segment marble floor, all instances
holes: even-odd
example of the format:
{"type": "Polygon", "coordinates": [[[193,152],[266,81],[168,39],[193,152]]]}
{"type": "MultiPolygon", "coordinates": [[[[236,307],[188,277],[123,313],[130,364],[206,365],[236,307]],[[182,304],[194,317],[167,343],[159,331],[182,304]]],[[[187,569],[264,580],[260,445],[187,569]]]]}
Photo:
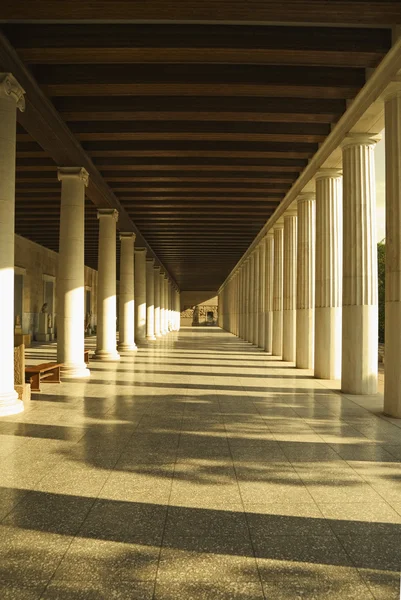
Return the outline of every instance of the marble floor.
{"type": "MultiPolygon", "coordinates": [[[[91,362],[91,380],[44,385],[42,394],[34,394],[30,407],[21,415],[0,419],[0,600],[301,600],[400,600],[401,531],[401,422],[380,415],[380,398],[347,397],[338,393],[336,382],[323,382],[268,355],[218,328],[188,328],[142,348],[133,356],[124,355],[119,364],[91,362]]],[[[28,362],[41,362],[55,357],[55,346],[47,345],[27,350],[28,362]]]]}

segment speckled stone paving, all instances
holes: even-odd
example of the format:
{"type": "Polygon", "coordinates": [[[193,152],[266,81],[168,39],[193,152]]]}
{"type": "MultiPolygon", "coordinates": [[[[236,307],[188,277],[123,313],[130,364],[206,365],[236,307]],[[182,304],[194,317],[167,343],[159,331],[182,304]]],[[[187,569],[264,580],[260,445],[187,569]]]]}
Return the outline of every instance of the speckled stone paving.
{"type": "MultiPolygon", "coordinates": [[[[44,384],[42,394],[34,394],[30,407],[21,415],[0,419],[0,600],[346,600],[400,600],[401,531],[401,422],[380,416],[380,398],[347,397],[338,392],[338,383],[314,380],[311,372],[301,371],[216,328],[188,328],[139,349],[135,354],[122,356],[120,363],[90,362],[91,381],[44,384]]],[[[27,362],[41,362],[55,357],[55,345],[27,349],[27,362]]]]}

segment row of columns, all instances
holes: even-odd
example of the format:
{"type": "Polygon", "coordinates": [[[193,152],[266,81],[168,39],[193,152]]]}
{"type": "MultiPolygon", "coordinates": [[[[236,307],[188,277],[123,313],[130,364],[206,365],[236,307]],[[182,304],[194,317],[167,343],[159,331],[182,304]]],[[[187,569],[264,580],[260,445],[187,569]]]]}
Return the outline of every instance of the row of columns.
{"type": "MultiPolygon", "coordinates": [[[[119,327],[119,339],[117,351],[116,320],[117,316],[116,295],[117,276],[116,269],[116,227],[119,213],[113,208],[98,209],[99,229],[97,310],[97,339],[95,357],[100,360],[120,360],[119,352],[136,351],[135,339],[139,342],[151,341],[172,331],[178,331],[180,326],[180,292],[159,266],[154,266],[154,259],[146,258],[146,248],[134,248],[135,233],[121,231],[119,327]]],[[[89,377],[90,373],[84,361],[84,219],[85,191],[89,178],[87,171],[80,167],[60,167],[58,171],[58,178],[61,183],[59,257],[57,283],[57,361],[63,364],[62,372],[63,378],[76,378],[89,377]]],[[[24,110],[24,91],[11,74],[0,74],[0,350],[0,416],[15,414],[23,410],[23,405],[14,389],[14,235],[16,136],[16,108],[24,110]]]]}
{"type": "MultiPolygon", "coordinates": [[[[357,133],[349,135],[342,144],[342,169],[320,169],[315,178],[315,192],[301,194],[294,205],[279,219],[256,247],[224,284],[219,295],[220,325],[247,341],[286,361],[294,362],[298,368],[313,369],[316,377],[324,379],[341,379],[341,390],[346,393],[366,395],[377,393],[378,353],[378,320],[376,214],[374,152],[377,136],[357,133]]],[[[395,85],[385,97],[386,151],[386,305],[384,413],[401,419],[401,93],[401,85],[395,85]]]]}

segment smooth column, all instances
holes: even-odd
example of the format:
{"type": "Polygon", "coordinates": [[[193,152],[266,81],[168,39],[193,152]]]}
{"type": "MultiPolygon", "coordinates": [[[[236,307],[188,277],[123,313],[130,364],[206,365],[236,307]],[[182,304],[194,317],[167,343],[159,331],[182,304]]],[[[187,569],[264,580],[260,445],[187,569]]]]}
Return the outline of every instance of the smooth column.
{"type": "Polygon", "coordinates": [[[137,343],[144,343],[146,336],[146,252],[146,248],[135,248],[134,256],[135,264],[135,274],[134,278],[135,282],[135,335],[137,343]]]}
{"type": "Polygon", "coordinates": [[[274,225],[273,229],[274,237],[274,273],[273,296],[273,329],[272,352],[274,356],[282,356],[283,326],[283,243],[284,223],[279,223],[274,225]]]}
{"type": "Polygon", "coordinates": [[[0,75],[0,352],[1,356],[0,365],[0,416],[17,414],[24,410],[23,402],[18,399],[18,395],[14,388],[14,241],[15,185],[16,141],[16,107],[23,111],[25,107],[24,96],[24,91],[11,74],[4,73],[0,75]]]}
{"type": "Polygon", "coordinates": [[[265,344],[265,254],[266,248],[265,243],[265,239],[263,239],[259,246],[259,301],[258,305],[259,311],[259,321],[258,344],[259,347],[264,348],[265,344]]]}
{"type": "Polygon", "coordinates": [[[272,353],[273,337],[273,293],[274,271],[274,236],[273,232],[268,232],[265,238],[265,314],[264,323],[265,329],[264,348],[267,353],[272,353]]]}
{"type": "Polygon", "coordinates": [[[342,371],[341,388],[343,392],[355,394],[375,394],[377,390],[378,350],[377,260],[376,227],[376,205],[374,166],[374,148],[376,141],[373,136],[366,134],[355,134],[347,138],[343,144],[343,222],[344,226],[343,249],[343,309],[342,332],[342,371]]]}
{"type": "Polygon", "coordinates": [[[253,252],[250,258],[249,281],[249,324],[248,341],[253,344],[254,342],[254,335],[255,331],[254,327],[255,319],[255,260],[255,255],[253,252]]]}
{"type": "Polygon", "coordinates": [[[161,270],[160,275],[160,329],[161,327],[160,332],[162,336],[166,334],[165,323],[165,285],[164,287],[165,275],[161,270]]]}
{"type": "Polygon", "coordinates": [[[84,286],[85,282],[84,273],[84,226],[85,188],[88,184],[88,174],[85,169],[78,167],[64,167],[58,169],[58,178],[61,183],[60,226],[57,283],[57,362],[63,365],[61,371],[63,378],[84,378],[90,376],[90,372],[84,361],[84,286]]]}
{"type": "Polygon", "coordinates": [[[154,259],[148,257],[146,260],[146,327],[146,338],[148,341],[152,341],[156,340],[154,329],[154,259]]]}
{"type": "Polygon", "coordinates": [[[296,354],[296,304],[297,248],[297,211],[288,211],[284,216],[284,252],[283,285],[283,353],[282,357],[284,361],[295,362],[296,354]]]}
{"type": "Polygon", "coordinates": [[[401,84],[395,84],[390,88],[390,92],[385,98],[385,125],[386,187],[386,278],[385,301],[385,367],[384,390],[384,413],[392,417],[401,418],[401,255],[401,84]]]}
{"type": "Polygon", "coordinates": [[[342,280],[342,176],[341,171],[333,169],[321,169],[316,176],[316,253],[315,304],[315,347],[314,374],[316,378],[333,380],[341,378],[342,280]]]}
{"type": "Polygon", "coordinates": [[[315,193],[303,193],[298,196],[297,203],[298,214],[297,276],[296,292],[297,296],[296,313],[296,367],[303,369],[313,369],[314,365],[314,316],[315,294],[315,193]]]}
{"type": "Polygon", "coordinates": [[[154,266],[154,311],[155,333],[155,337],[160,339],[161,335],[160,303],[160,266],[154,266]]]}
{"type": "Polygon", "coordinates": [[[95,355],[95,359],[113,361],[121,359],[116,349],[117,344],[116,337],[116,223],[118,219],[118,212],[113,209],[98,209],[99,229],[98,270],[98,291],[97,314],[97,345],[95,355]]]}
{"type": "Polygon", "coordinates": [[[125,233],[120,233],[120,277],[119,300],[119,340],[118,349],[121,351],[133,351],[137,349],[135,342],[135,316],[134,293],[134,251],[135,233],[129,232],[125,233]]]}

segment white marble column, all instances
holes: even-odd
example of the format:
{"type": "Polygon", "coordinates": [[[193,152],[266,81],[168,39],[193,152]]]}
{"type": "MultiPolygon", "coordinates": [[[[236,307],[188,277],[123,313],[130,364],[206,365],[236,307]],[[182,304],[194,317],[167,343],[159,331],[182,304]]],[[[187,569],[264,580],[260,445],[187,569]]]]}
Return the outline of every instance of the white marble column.
{"type": "Polygon", "coordinates": [[[177,290],[177,309],[178,313],[177,318],[177,331],[180,331],[180,327],[181,309],[181,305],[180,292],[181,291],[177,290]]]}
{"type": "Polygon", "coordinates": [[[135,274],[134,278],[135,282],[135,335],[137,343],[143,343],[146,338],[146,252],[147,252],[146,248],[135,248],[134,258],[135,262],[135,274]]]}
{"type": "Polygon", "coordinates": [[[116,330],[116,225],[118,218],[118,212],[114,209],[98,209],[99,229],[98,266],[97,323],[97,343],[95,355],[95,359],[110,361],[115,361],[120,359],[117,349],[116,330]]]}
{"type": "Polygon", "coordinates": [[[289,210],[284,216],[284,257],[283,280],[283,353],[282,357],[284,361],[295,362],[296,354],[296,289],[297,267],[297,212],[294,210],[289,210]]]}
{"type": "Polygon", "coordinates": [[[303,193],[298,196],[297,203],[298,216],[297,231],[297,276],[296,293],[297,297],[296,310],[296,367],[303,369],[314,369],[314,334],[315,290],[315,193],[303,193]]]}
{"type": "Polygon", "coordinates": [[[265,254],[266,250],[265,239],[263,239],[259,246],[259,301],[258,303],[259,315],[258,322],[259,320],[258,346],[264,349],[265,343],[265,254]]]}
{"type": "Polygon", "coordinates": [[[264,319],[265,335],[264,339],[265,343],[264,348],[267,353],[272,353],[273,339],[273,293],[274,271],[274,236],[273,232],[269,232],[265,237],[265,315],[264,319]]]}
{"type": "Polygon", "coordinates": [[[137,349],[135,342],[135,316],[134,293],[134,253],[135,233],[129,232],[120,232],[120,276],[119,299],[119,340],[118,349],[121,351],[133,351],[137,349]]]}
{"type": "Polygon", "coordinates": [[[316,266],[315,317],[315,347],[314,374],[316,378],[333,380],[341,378],[341,349],[342,309],[342,174],[340,170],[330,169],[321,169],[316,176],[316,266]]]}
{"type": "Polygon", "coordinates": [[[146,329],[146,337],[147,341],[155,341],[156,339],[154,329],[154,258],[147,258],[146,261],[146,329]]]}
{"type": "Polygon", "coordinates": [[[154,310],[155,332],[155,337],[160,339],[161,335],[161,319],[160,296],[160,266],[155,266],[154,269],[154,310]]]}
{"type": "Polygon", "coordinates": [[[168,279],[166,274],[165,274],[163,283],[164,289],[164,330],[167,335],[169,333],[168,320],[169,317],[168,312],[168,279]]]}
{"type": "Polygon", "coordinates": [[[166,334],[165,321],[165,274],[162,270],[160,273],[160,332],[162,336],[166,334]]]}
{"type": "Polygon", "coordinates": [[[341,388],[343,392],[355,394],[375,394],[377,390],[378,350],[377,260],[376,227],[376,204],[374,162],[374,148],[376,141],[373,136],[366,134],[355,134],[347,138],[343,144],[343,222],[344,226],[343,247],[343,309],[342,332],[342,371],[341,388]]]}
{"type": "Polygon", "coordinates": [[[254,345],[255,323],[255,255],[253,252],[250,257],[250,263],[249,290],[249,324],[248,341],[254,345]]]}
{"type": "Polygon", "coordinates": [[[172,332],[172,304],[171,300],[172,292],[172,285],[170,280],[168,280],[167,288],[168,292],[168,330],[172,332]]]}
{"type": "Polygon", "coordinates": [[[249,320],[249,259],[246,259],[244,265],[244,314],[243,335],[243,339],[248,342],[249,320]]]}
{"type": "Polygon", "coordinates": [[[259,259],[260,251],[259,246],[254,250],[254,280],[253,285],[254,307],[253,335],[253,344],[257,346],[259,345],[259,328],[260,324],[259,319],[259,288],[260,284],[259,273],[259,265],[260,261],[259,259]]]}
{"type": "Polygon", "coordinates": [[[0,358],[0,417],[19,413],[24,410],[23,402],[18,399],[18,395],[14,388],[14,240],[16,139],[16,112],[17,106],[22,112],[25,108],[24,91],[11,74],[1,73],[0,78],[0,358]]]}
{"type": "Polygon", "coordinates": [[[401,418],[401,84],[399,83],[391,86],[385,98],[385,136],[386,168],[386,268],[385,311],[385,364],[384,393],[384,413],[392,417],[401,418]]]}
{"type": "Polygon", "coordinates": [[[83,378],[91,376],[84,360],[84,283],[84,226],[85,188],[88,184],[88,174],[85,169],[78,167],[66,167],[58,169],[58,178],[61,184],[59,251],[57,282],[57,362],[62,363],[61,373],[63,378],[83,378]]]}
{"type": "Polygon", "coordinates": [[[275,224],[273,228],[274,240],[274,271],[273,294],[273,325],[272,348],[272,354],[275,356],[282,356],[283,328],[283,244],[284,224],[280,222],[275,224]]]}

